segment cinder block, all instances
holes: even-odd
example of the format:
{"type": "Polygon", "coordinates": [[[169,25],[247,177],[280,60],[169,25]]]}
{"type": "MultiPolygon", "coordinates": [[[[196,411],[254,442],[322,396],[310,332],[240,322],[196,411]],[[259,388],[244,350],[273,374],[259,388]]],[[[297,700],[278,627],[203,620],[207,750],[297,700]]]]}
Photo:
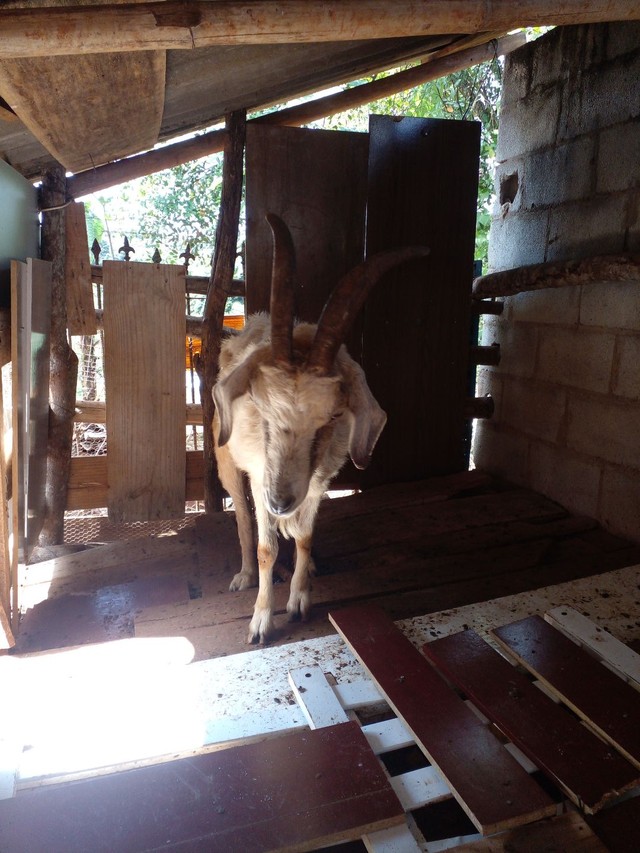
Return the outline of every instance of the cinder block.
{"type": "Polygon", "coordinates": [[[570,286],[555,288],[549,288],[521,293],[507,298],[509,315],[512,320],[517,321],[545,324],[577,325],[580,311],[580,287],[570,286]]]}
{"type": "Polygon", "coordinates": [[[505,378],[503,388],[503,396],[501,408],[501,424],[523,434],[550,442],[562,441],[566,408],[567,390],[557,385],[513,378],[505,378]]]}
{"type": "Polygon", "coordinates": [[[561,101],[561,92],[562,82],[528,95],[518,101],[505,101],[501,109],[496,157],[499,162],[523,155],[532,151],[555,145],[561,101]]]}
{"type": "Polygon", "coordinates": [[[640,470],[622,469],[611,466],[605,466],[603,470],[601,505],[597,518],[612,532],[640,542],[640,470]]]}
{"type": "Polygon", "coordinates": [[[528,455],[529,441],[526,436],[506,430],[502,430],[490,421],[480,421],[476,427],[473,456],[476,467],[481,470],[506,479],[517,485],[528,485],[528,455]]]}
{"type": "Polygon", "coordinates": [[[593,197],[575,202],[568,202],[555,207],[549,211],[549,233],[546,260],[550,261],[583,258],[598,254],[622,253],[625,248],[625,233],[627,222],[627,208],[624,196],[616,195],[607,197],[593,197]]]}
{"type": "Polygon", "coordinates": [[[498,216],[492,220],[489,243],[489,267],[490,271],[508,269],[530,264],[540,263],[545,260],[545,255],[549,215],[547,210],[508,213],[505,217],[498,216]]]}
{"type": "Polygon", "coordinates": [[[521,177],[521,206],[526,209],[557,204],[589,197],[592,193],[595,181],[596,161],[596,135],[588,135],[553,148],[534,151],[526,160],[521,177]]]}
{"type": "Polygon", "coordinates": [[[537,377],[543,380],[601,393],[609,393],[616,337],[613,333],[571,328],[555,328],[547,327],[540,330],[537,377]]]}
{"type": "Polygon", "coordinates": [[[596,190],[600,193],[623,191],[640,186],[640,116],[636,116],[633,120],[603,130],[600,134],[597,168],[597,177],[596,190]]]}
{"type": "Polygon", "coordinates": [[[581,453],[618,465],[640,468],[640,402],[622,401],[611,396],[591,395],[572,392],[568,398],[567,446],[581,453]]]}
{"type": "Polygon", "coordinates": [[[530,447],[530,486],[535,490],[562,504],[569,511],[595,517],[598,509],[601,466],[598,462],[581,457],[564,448],[533,441],[530,447]]]}
{"type": "Polygon", "coordinates": [[[580,309],[580,324],[587,326],[599,326],[611,329],[617,329],[640,332],[640,287],[637,282],[595,283],[583,286],[580,309]]]}
{"type": "Polygon", "coordinates": [[[560,115],[557,127],[557,140],[563,141],[626,121],[640,113],[640,88],[637,83],[640,73],[640,53],[631,61],[603,62],[582,70],[580,77],[571,81],[571,85],[567,85],[564,90],[560,115]]]}
{"type": "Polygon", "coordinates": [[[618,336],[616,354],[616,361],[613,379],[612,390],[614,394],[625,397],[631,400],[640,401],[640,334],[636,335],[618,336]]]}

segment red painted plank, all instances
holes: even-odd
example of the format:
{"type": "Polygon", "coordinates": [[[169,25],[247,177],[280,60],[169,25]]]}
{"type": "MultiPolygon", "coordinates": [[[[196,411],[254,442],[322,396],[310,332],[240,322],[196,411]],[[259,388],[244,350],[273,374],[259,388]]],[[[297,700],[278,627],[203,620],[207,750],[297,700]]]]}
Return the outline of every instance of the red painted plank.
{"type": "Polygon", "coordinates": [[[509,625],[491,630],[496,639],[526,667],[561,696],[564,702],[608,741],[618,748],[636,767],[640,767],[640,694],[629,685],[539,616],[532,616],[509,625]]]}
{"type": "Polygon", "coordinates": [[[475,631],[469,630],[428,643],[422,648],[425,655],[453,683],[541,769],[555,781],[577,805],[592,813],[604,806],[619,794],[640,784],[639,772],[618,753],[591,732],[563,707],[556,704],[487,643],[475,631]]]}
{"type": "Polygon", "coordinates": [[[406,724],[429,761],[442,773],[457,800],[480,831],[487,834],[553,814],[556,806],[510,755],[491,732],[450,688],[382,610],[376,607],[353,607],[330,613],[331,621],[374,680],[395,712],[406,724]]]}
{"type": "Polygon", "coordinates": [[[267,851],[307,851],[339,840],[359,838],[362,834],[404,822],[404,814],[380,764],[372,752],[357,723],[345,723],[331,727],[287,735],[283,737],[48,789],[44,788],[0,802],[0,851],[32,853],[134,853],[151,849],[256,853],[267,851]]]}

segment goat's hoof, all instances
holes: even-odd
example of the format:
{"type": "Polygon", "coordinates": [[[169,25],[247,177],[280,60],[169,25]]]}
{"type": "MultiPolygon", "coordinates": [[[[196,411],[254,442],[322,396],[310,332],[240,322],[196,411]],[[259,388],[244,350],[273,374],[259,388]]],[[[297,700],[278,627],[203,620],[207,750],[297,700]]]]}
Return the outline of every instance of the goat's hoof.
{"type": "Polygon", "coordinates": [[[306,621],[311,607],[311,596],[309,591],[305,590],[297,592],[291,592],[287,606],[287,610],[289,621],[295,621],[299,620],[306,621]]]}
{"type": "Polygon", "coordinates": [[[257,643],[266,644],[274,629],[274,624],[272,614],[270,610],[261,610],[255,610],[250,626],[247,643],[257,643]]]}
{"type": "Polygon", "coordinates": [[[256,581],[252,575],[241,571],[235,575],[230,584],[229,590],[233,592],[247,589],[255,585],[256,581]]]}

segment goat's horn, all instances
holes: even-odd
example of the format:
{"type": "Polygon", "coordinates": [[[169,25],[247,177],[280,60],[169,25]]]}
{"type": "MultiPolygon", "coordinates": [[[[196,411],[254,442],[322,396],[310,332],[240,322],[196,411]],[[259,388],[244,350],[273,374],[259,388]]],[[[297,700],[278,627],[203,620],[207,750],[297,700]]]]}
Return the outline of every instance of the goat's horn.
{"type": "Polygon", "coordinates": [[[323,310],[308,361],[308,368],[325,375],[331,371],[338,349],[344,341],[353,323],[372,288],[385,273],[394,267],[408,260],[424,257],[429,253],[429,249],[424,247],[406,247],[376,254],[353,269],[342,278],[328,299],[323,310]]]}
{"type": "Polygon", "coordinates": [[[293,281],[295,269],[295,252],[291,235],[288,228],[281,218],[272,213],[267,213],[266,219],[271,229],[273,238],[273,257],[270,304],[272,353],[274,361],[279,364],[290,365],[293,359],[292,342],[294,311],[293,281]]]}

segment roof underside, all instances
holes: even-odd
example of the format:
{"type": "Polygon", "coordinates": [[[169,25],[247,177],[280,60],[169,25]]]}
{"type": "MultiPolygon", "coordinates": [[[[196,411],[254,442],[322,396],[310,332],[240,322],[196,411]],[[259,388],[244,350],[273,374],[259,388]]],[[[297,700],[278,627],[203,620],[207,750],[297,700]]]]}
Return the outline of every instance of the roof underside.
{"type": "Polygon", "coordinates": [[[230,112],[239,109],[255,110],[268,107],[385,69],[422,58],[458,40],[456,36],[428,36],[346,42],[227,46],[179,50],[34,58],[0,61],[0,97],[12,112],[0,109],[0,155],[27,178],[36,178],[57,161],[76,173],[151,148],[156,144],[214,125],[230,112]]]}

